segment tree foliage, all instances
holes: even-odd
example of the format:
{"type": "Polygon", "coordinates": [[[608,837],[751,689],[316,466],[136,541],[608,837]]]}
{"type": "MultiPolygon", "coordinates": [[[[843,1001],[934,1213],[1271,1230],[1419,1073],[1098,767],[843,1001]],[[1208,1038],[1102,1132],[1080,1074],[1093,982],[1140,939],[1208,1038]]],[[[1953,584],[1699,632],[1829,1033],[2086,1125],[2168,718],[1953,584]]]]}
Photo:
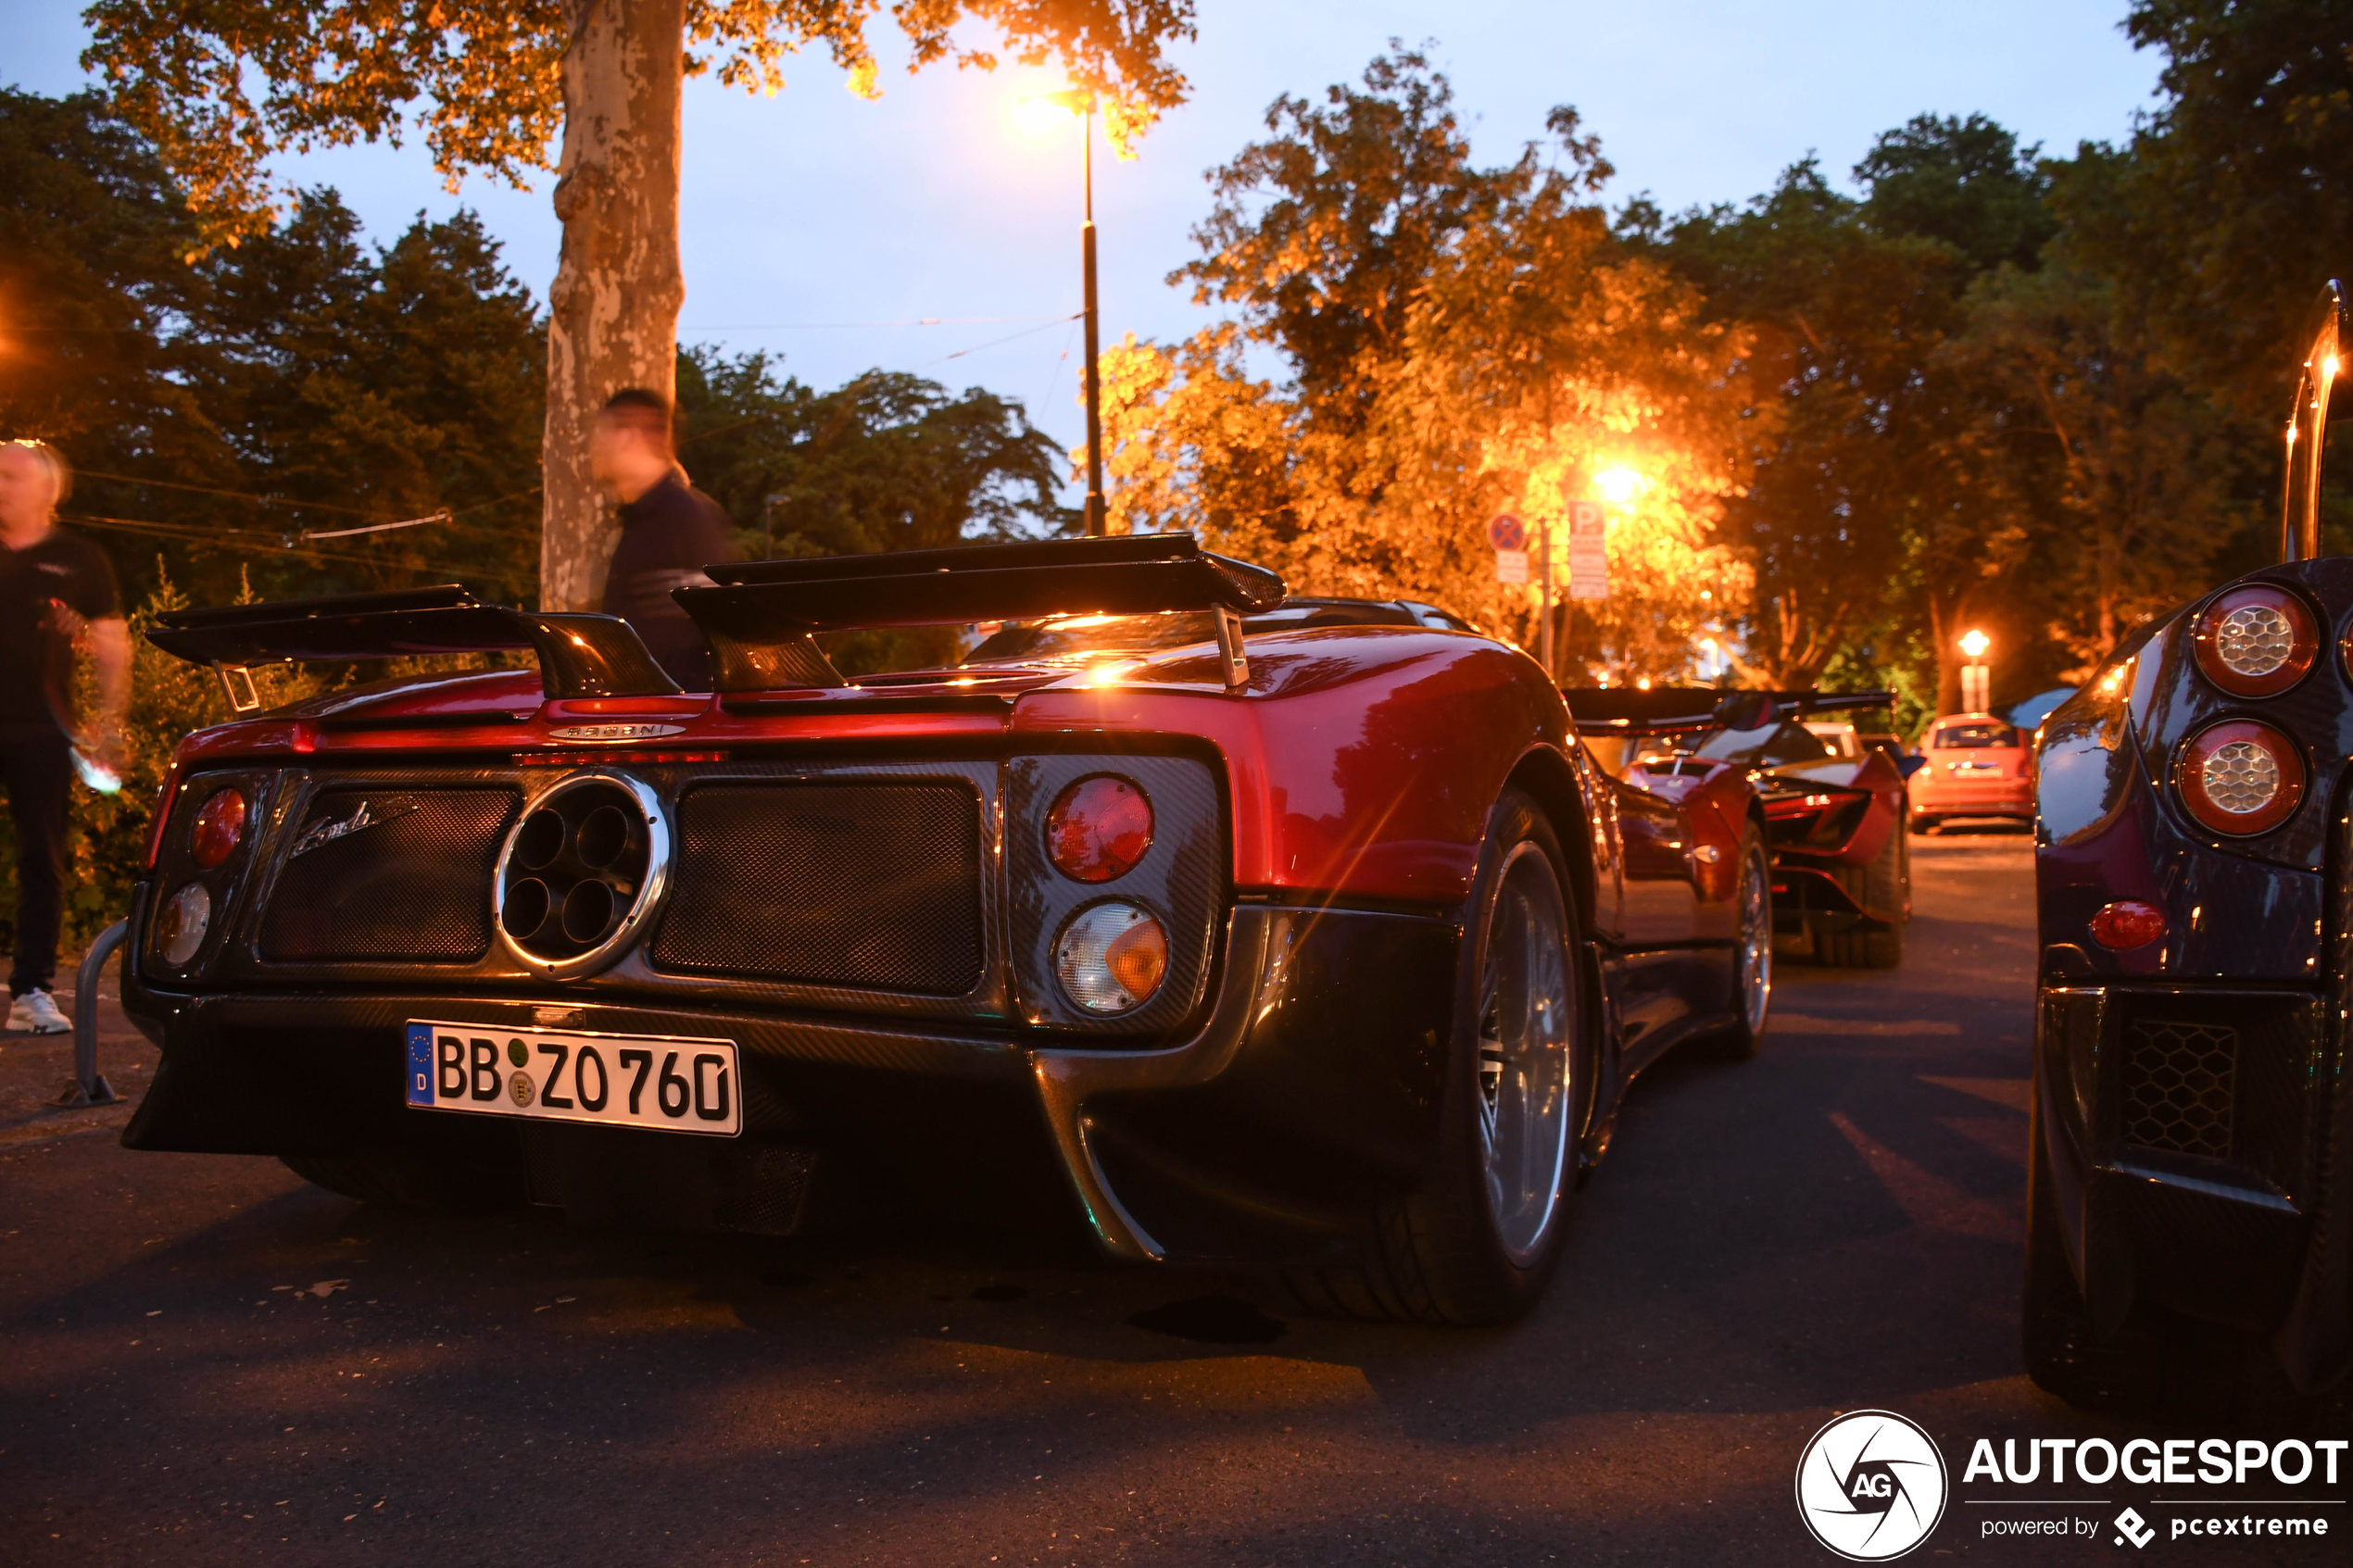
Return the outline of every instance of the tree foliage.
{"type": "MultiPolygon", "coordinates": [[[[185,183],[203,242],[233,241],[265,230],[280,199],[266,167],[273,153],[384,140],[396,144],[413,123],[452,189],[472,170],[520,187],[546,169],[565,112],[560,69],[576,8],[561,0],[336,0],[297,6],[256,0],[95,0],[85,14],[94,34],[82,64],[104,75],[124,117],[147,136],[185,183]]],[[[967,18],[993,28],[1013,57],[1026,64],[1060,56],[1076,82],[1102,93],[1114,136],[1131,135],[1184,97],[1187,82],[1160,52],[1165,40],[1192,37],[1191,0],[900,0],[890,14],[911,46],[913,68],[941,60],[988,69],[998,56],[958,28],[967,18]]],[[[857,0],[684,0],[688,73],[714,71],[722,82],[774,95],[784,87],[786,56],[819,46],[849,73],[853,90],[874,96],[878,69],[865,31],[875,6],[857,0]]]]}
{"type": "Polygon", "coordinates": [[[2129,213],[2103,229],[2097,260],[2113,275],[2154,274],[2153,322],[2171,366],[2248,416],[2282,422],[2293,393],[2296,340],[2324,279],[2344,274],[2353,255],[2353,0],[2135,0],[2125,26],[2133,42],[2164,56],[2158,84],[2167,100],[2133,138],[2129,213]]]}
{"type": "Polygon", "coordinates": [[[1484,526],[1500,510],[1522,512],[1566,549],[1558,521],[1603,468],[1631,462],[1653,481],[1640,502],[1614,520],[1610,549],[1617,594],[1576,656],[1598,670],[1626,671],[1680,660],[1704,582],[1730,591],[1742,575],[1712,533],[1734,449],[1723,376],[1735,334],[1699,322],[1691,292],[1656,265],[1626,252],[1589,196],[1609,170],[1566,106],[1550,116],[1556,153],[1534,145],[1498,169],[1473,165],[1446,80],[1417,52],[1400,49],[1371,63],[1360,86],[1333,86],[1320,106],[1286,95],[1267,114],[1269,135],[1210,175],[1217,207],[1195,234],[1204,255],[1171,278],[1235,310],[1240,321],[1172,348],[1126,343],[1107,358],[1105,418],[1116,526],[1184,527],[1277,568],[1297,590],[1431,597],[1529,640],[1537,633],[1526,592],[1498,586],[1484,526]],[[1249,373],[1253,345],[1284,366],[1280,383],[1249,373]]]}

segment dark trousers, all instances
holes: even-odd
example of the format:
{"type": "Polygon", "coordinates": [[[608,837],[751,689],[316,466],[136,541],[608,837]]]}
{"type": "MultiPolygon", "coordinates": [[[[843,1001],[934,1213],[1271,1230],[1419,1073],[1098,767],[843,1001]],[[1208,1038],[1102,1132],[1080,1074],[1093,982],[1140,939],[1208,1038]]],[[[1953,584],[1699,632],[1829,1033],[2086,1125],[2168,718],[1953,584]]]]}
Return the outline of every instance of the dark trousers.
{"type": "Polygon", "coordinates": [[[51,986],[56,970],[67,865],[69,789],[72,772],[69,742],[62,733],[49,724],[0,724],[0,779],[4,779],[17,842],[18,899],[14,964],[8,986],[13,997],[51,986]]]}

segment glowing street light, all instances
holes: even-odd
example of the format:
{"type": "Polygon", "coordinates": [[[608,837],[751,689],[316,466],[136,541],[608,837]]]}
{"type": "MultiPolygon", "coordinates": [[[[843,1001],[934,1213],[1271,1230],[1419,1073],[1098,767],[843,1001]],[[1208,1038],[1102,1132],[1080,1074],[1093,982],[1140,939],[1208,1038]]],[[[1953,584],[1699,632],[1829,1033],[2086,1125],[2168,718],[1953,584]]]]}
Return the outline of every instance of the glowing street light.
{"type": "Polygon", "coordinates": [[[1641,474],[1628,468],[1617,467],[1603,471],[1595,475],[1592,482],[1595,491],[1606,501],[1614,505],[1626,505],[1646,485],[1641,474]]]}
{"type": "Polygon", "coordinates": [[[1088,455],[1088,483],[1084,532],[1090,536],[1105,533],[1106,506],[1103,493],[1100,397],[1096,237],[1091,194],[1091,121],[1098,107],[1096,94],[1088,89],[1070,89],[1029,96],[1017,106],[1022,118],[1034,126],[1075,116],[1081,121],[1084,190],[1084,218],[1082,225],[1085,379],[1088,455]]]}
{"type": "Polygon", "coordinates": [[[1992,709],[1990,690],[1990,666],[1984,662],[1984,657],[1991,645],[1991,640],[1982,630],[1972,629],[1958,639],[1958,646],[1969,660],[1961,670],[1962,705],[1964,710],[1970,712],[1990,712],[1992,709]]]}

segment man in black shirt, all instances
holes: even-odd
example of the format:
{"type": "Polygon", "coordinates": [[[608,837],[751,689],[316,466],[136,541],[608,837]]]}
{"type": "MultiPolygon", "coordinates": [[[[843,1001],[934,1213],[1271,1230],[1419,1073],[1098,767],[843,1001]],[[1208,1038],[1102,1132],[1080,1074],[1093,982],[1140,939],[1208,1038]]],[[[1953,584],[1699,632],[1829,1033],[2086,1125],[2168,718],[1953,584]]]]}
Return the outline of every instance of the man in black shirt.
{"type": "Polygon", "coordinates": [[[63,905],[73,746],[81,744],[102,767],[119,771],[125,759],[131,649],[112,568],[96,546],[57,526],[54,509],[69,489],[70,470],[54,448],[37,441],[0,443],[0,776],[4,776],[17,839],[19,896],[8,1029],[59,1034],[72,1027],[50,997],[63,905]],[[91,726],[76,722],[74,657],[77,645],[88,646],[96,666],[99,712],[91,726]]]}
{"type": "Polygon", "coordinates": [[[731,521],[714,501],[690,485],[675,457],[670,405],[655,394],[631,387],[614,395],[601,410],[592,434],[591,465],[595,480],[616,500],[623,530],[609,566],[603,609],[629,622],[664,670],[687,691],[709,691],[713,684],[708,646],[693,621],[671,596],[673,588],[711,583],[703,567],[728,558],[731,521]]]}

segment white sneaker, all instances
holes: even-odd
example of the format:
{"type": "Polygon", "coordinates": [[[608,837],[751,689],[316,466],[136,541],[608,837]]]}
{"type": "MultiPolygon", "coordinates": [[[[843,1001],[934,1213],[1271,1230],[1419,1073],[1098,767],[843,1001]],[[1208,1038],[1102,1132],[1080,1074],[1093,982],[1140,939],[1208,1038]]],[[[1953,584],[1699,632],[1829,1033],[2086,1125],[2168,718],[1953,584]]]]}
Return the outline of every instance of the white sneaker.
{"type": "Polygon", "coordinates": [[[73,1026],[71,1021],[60,1011],[49,991],[36,990],[13,998],[6,1026],[11,1032],[26,1032],[36,1035],[50,1035],[71,1032],[73,1026]]]}

